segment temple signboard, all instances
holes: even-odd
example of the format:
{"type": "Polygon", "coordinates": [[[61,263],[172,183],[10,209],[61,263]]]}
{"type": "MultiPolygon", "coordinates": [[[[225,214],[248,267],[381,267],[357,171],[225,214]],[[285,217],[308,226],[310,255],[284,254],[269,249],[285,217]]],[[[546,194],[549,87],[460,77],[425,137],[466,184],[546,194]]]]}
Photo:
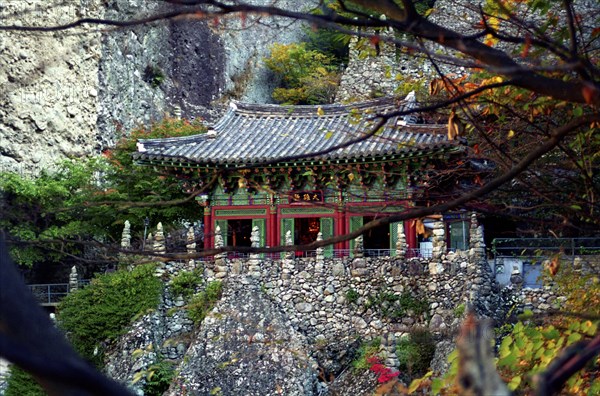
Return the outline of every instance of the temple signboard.
{"type": "Polygon", "coordinates": [[[289,204],[296,203],[324,203],[323,194],[321,190],[315,191],[295,191],[289,193],[289,204]]]}

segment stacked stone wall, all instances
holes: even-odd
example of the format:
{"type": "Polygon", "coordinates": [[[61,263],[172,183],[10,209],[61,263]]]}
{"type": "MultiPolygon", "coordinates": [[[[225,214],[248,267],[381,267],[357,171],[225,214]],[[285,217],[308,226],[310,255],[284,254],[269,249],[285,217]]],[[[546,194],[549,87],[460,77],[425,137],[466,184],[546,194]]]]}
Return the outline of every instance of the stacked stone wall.
{"type": "Polygon", "coordinates": [[[443,330],[457,324],[456,307],[473,303],[469,297],[483,298],[478,291],[484,283],[482,272],[470,265],[466,254],[460,253],[444,257],[442,268],[436,266],[436,274],[431,274],[429,268],[430,260],[424,259],[399,260],[392,257],[366,258],[325,259],[321,263],[315,258],[306,258],[274,260],[261,260],[258,265],[260,272],[251,269],[246,259],[221,259],[214,263],[206,263],[206,275],[209,280],[220,279],[226,282],[256,282],[288,315],[292,323],[307,336],[316,339],[362,336],[373,337],[392,331],[400,336],[414,326],[429,327],[435,331],[443,330]],[[417,302],[427,302],[428,307],[424,313],[418,314],[409,310],[400,317],[382,313],[382,307],[370,306],[369,302],[384,294],[389,294],[399,297],[406,293],[417,302]]]}

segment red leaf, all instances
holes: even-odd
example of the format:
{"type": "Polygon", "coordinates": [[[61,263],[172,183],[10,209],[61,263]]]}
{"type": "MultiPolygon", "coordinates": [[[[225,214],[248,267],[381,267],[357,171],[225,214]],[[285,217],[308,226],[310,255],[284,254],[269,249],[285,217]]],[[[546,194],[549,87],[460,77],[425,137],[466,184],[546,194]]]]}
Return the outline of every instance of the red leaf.
{"type": "Polygon", "coordinates": [[[372,356],[366,359],[367,363],[371,364],[371,365],[380,363],[380,359],[376,356],[372,356]]]}
{"type": "Polygon", "coordinates": [[[522,50],[521,57],[525,58],[528,54],[531,46],[531,39],[530,35],[526,35],[525,39],[525,43],[522,50]]]}
{"type": "Polygon", "coordinates": [[[587,104],[591,104],[594,100],[594,98],[598,95],[598,91],[596,87],[595,87],[590,84],[586,84],[582,89],[582,94],[587,104]]]}
{"type": "Polygon", "coordinates": [[[380,37],[376,35],[377,36],[371,36],[369,39],[371,43],[375,46],[380,42],[380,37]]]}

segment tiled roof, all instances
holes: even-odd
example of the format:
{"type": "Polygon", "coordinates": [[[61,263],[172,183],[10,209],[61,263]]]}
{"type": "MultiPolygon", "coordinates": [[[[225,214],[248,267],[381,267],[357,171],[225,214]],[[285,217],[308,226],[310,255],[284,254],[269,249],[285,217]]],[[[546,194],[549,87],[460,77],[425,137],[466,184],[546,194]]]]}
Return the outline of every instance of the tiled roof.
{"type": "Polygon", "coordinates": [[[418,153],[435,151],[456,145],[456,141],[448,141],[445,132],[445,126],[437,125],[415,124],[416,116],[391,118],[377,134],[363,141],[326,153],[322,152],[365,135],[376,121],[375,115],[396,110],[405,110],[415,106],[414,95],[410,95],[403,101],[387,98],[351,105],[296,106],[262,105],[232,102],[226,114],[205,134],[177,138],[149,139],[139,140],[138,151],[134,156],[140,163],[159,162],[195,164],[212,167],[224,166],[241,167],[260,164],[269,164],[300,159],[315,160],[333,160],[356,159],[388,156],[396,154],[414,155],[418,153]]]}

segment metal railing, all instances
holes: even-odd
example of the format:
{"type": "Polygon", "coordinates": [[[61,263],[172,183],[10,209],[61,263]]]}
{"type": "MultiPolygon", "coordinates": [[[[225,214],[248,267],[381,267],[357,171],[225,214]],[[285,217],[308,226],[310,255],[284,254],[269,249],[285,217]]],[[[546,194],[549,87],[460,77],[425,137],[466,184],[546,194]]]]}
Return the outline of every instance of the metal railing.
{"type": "MultiPolygon", "coordinates": [[[[29,284],[28,287],[38,302],[43,305],[57,305],[71,290],[70,283],[57,283],[55,284],[29,284]]],[[[78,287],[82,287],[89,284],[90,280],[81,280],[78,287]]]]}
{"type": "Polygon", "coordinates": [[[50,305],[57,304],[70,292],[70,287],[68,283],[64,283],[62,284],[34,284],[28,285],[32,293],[39,303],[43,305],[50,305]]]}
{"type": "MultiPolygon", "coordinates": [[[[245,253],[232,251],[234,252],[228,252],[220,253],[220,257],[231,259],[250,259],[253,255],[265,259],[280,260],[285,253],[284,252],[262,253],[245,253]]],[[[396,256],[396,249],[363,249],[363,257],[392,257],[396,256]]],[[[323,249],[323,255],[327,258],[337,258],[341,259],[355,256],[351,249],[335,249],[331,250],[323,249]]],[[[406,250],[405,258],[431,258],[432,253],[432,249],[425,249],[414,248],[406,250]]],[[[317,250],[310,250],[308,251],[301,251],[291,252],[293,258],[312,258],[317,256],[317,250]]],[[[196,261],[213,261],[216,255],[199,258],[196,261]]]]}
{"type": "Polygon", "coordinates": [[[600,237],[592,237],[590,238],[497,238],[492,241],[492,251],[495,257],[524,257],[549,256],[560,252],[570,256],[583,255],[600,255],[600,237]]]}

